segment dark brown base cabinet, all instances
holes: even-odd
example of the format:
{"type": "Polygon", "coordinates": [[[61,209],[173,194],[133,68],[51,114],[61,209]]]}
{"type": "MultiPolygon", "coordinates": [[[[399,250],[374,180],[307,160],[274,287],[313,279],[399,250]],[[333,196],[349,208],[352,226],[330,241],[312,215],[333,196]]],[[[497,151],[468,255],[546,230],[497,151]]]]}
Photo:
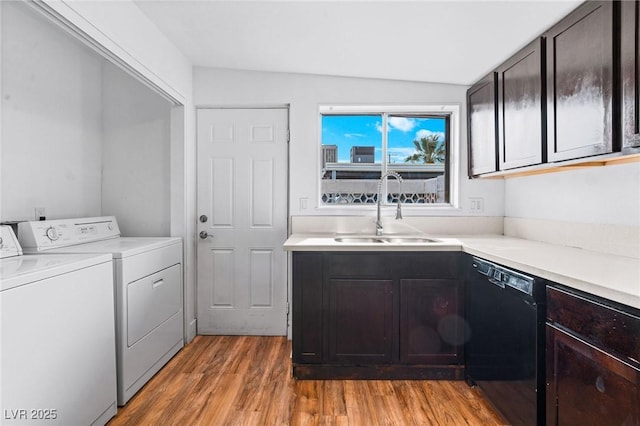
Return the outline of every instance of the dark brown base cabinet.
{"type": "Polygon", "coordinates": [[[389,253],[325,252],[293,252],[293,375],[299,379],[420,379],[431,378],[462,379],[464,375],[462,349],[464,342],[464,324],[461,301],[463,288],[460,269],[460,253],[408,252],[389,253]]]}
{"type": "Polygon", "coordinates": [[[591,299],[588,295],[577,294],[558,288],[549,287],[547,293],[548,306],[547,341],[547,425],[640,425],[640,344],[640,312],[631,308],[613,306],[591,299]]]}

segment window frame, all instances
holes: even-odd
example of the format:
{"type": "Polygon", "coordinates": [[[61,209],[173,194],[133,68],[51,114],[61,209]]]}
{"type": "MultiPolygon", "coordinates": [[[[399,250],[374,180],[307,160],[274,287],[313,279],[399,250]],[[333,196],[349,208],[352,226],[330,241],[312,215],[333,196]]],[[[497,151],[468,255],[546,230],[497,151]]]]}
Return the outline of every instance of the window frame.
{"type": "MultiPolygon", "coordinates": [[[[387,156],[388,143],[387,138],[387,120],[389,116],[414,116],[418,118],[439,117],[448,116],[448,122],[447,159],[445,166],[445,194],[448,194],[450,200],[446,203],[403,203],[402,207],[410,216],[412,212],[418,215],[426,211],[435,211],[459,209],[460,135],[460,104],[423,104],[419,105],[318,105],[318,133],[316,171],[317,181],[316,203],[318,209],[347,214],[356,212],[373,210],[371,205],[359,203],[349,204],[331,204],[322,202],[322,121],[323,115],[375,115],[386,116],[382,121],[382,150],[381,173],[385,173],[388,169],[387,156]]],[[[383,197],[381,204],[385,209],[393,205],[383,197]]],[[[387,194],[386,179],[382,188],[383,193],[387,194]]]]}

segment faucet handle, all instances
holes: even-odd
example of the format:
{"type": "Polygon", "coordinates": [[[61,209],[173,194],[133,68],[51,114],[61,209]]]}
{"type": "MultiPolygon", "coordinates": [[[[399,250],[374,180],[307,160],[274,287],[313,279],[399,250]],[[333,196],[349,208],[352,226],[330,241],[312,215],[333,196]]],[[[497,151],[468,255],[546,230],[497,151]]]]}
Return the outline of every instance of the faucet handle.
{"type": "Polygon", "coordinates": [[[396,212],[396,216],[395,219],[398,220],[403,218],[402,216],[401,203],[399,198],[398,200],[396,212]]]}

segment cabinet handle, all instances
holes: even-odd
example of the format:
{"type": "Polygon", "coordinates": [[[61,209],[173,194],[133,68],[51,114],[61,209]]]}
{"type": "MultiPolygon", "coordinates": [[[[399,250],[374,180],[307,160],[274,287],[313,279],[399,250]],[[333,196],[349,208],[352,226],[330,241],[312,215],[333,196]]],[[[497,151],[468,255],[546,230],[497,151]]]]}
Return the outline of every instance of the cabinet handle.
{"type": "Polygon", "coordinates": [[[157,280],[152,283],[152,288],[154,289],[163,284],[164,280],[162,278],[158,280],[157,280]]]}

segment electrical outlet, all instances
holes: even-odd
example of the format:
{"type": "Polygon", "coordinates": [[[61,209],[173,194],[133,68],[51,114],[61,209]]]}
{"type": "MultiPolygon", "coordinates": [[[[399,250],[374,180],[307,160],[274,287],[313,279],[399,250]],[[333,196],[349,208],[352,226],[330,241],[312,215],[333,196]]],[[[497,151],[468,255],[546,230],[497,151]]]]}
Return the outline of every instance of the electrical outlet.
{"type": "Polygon", "coordinates": [[[471,212],[480,213],[484,211],[484,199],[482,198],[469,198],[470,206],[470,208],[469,208],[471,212]]]}
{"type": "Polygon", "coordinates": [[[35,210],[35,220],[37,221],[41,220],[45,220],[46,218],[45,208],[43,207],[36,207],[35,210]]]}

